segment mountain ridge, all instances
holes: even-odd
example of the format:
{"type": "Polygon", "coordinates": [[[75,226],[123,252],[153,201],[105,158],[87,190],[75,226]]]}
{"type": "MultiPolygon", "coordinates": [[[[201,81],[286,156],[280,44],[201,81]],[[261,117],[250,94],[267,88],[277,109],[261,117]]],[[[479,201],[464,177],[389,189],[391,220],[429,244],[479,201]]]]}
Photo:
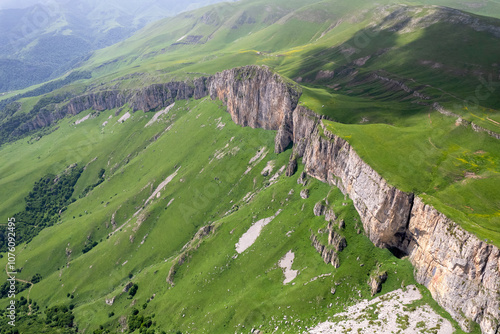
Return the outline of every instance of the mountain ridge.
{"type": "MultiPolygon", "coordinates": [[[[498,20],[434,6],[384,6],[353,13],[355,2],[337,8],[334,0],[301,6],[302,1],[241,2],[185,13],[171,20],[156,23],[128,40],[97,53],[72,78],[37,88],[43,97],[27,92],[8,101],[0,125],[7,133],[15,127],[29,131],[0,147],[1,216],[24,210],[23,199],[36,181],[49,174],[58,176],[71,165],[85,166],[68,203],[52,226],[46,227],[30,242],[19,247],[20,279],[37,283],[19,294],[43,305],[74,314],[73,326],[96,333],[127,331],[213,332],[217,331],[306,332],[360,300],[417,283],[423,299],[409,308],[427,304],[449,321],[456,332],[495,333],[498,329],[499,258],[498,207],[499,161],[498,140],[488,134],[497,134],[498,105],[495,62],[498,20]],[[240,253],[243,236],[261,227],[253,244],[240,253]],[[298,273],[290,283],[282,281],[288,269],[298,273]],[[292,262],[285,270],[280,264],[291,256],[292,262]],[[445,32],[454,38],[439,39],[445,32]]],[[[36,327],[45,328],[39,320],[53,311],[36,310],[36,327]]],[[[398,330],[413,328],[398,312],[398,330]]],[[[52,330],[75,332],[73,327],[52,330]]],[[[26,326],[25,310],[19,320],[26,326]]]]}
{"type": "Polygon", "coordinates": [[[65,0],[53,0],[26,5],[17,4],[18,8],[8,8],[13,5],[6,4],[0,10],[0,43],[0,60],[12,62],[8,64],[0,63],[2,72],[0,92],[5,92],[21,89],[56,78],[81,65],[94,51],[116,43],[130,36],[148,24],[162,18],[171,16],[190,8],[217,2],[217,0],[189,1],[180,6],[164,0],[152,0],[147,3],[119,2],[97,2],[88,0],[75,3],[65,0]],[[12,69],[14,60],[18,67],[12,69]]]}

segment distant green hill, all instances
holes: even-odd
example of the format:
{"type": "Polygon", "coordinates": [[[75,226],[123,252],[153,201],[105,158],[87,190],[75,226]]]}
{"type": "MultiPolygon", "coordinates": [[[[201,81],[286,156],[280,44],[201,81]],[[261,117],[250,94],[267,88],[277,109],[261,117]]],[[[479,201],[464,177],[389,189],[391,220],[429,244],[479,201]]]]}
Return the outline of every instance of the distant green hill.
{"type": "Polygon", "coordinates": [[[74,1],[56,0],[51,2],[33,1],[4,2],[0,6],[0,92],[20,89],[58,77],[87,59],[92,51],[111,45],[129,37],[135,32],[152,22],[186,10],[216,2],[219,0],[191,1],[152,0],[139,2],[131,1],[74,1]]]}

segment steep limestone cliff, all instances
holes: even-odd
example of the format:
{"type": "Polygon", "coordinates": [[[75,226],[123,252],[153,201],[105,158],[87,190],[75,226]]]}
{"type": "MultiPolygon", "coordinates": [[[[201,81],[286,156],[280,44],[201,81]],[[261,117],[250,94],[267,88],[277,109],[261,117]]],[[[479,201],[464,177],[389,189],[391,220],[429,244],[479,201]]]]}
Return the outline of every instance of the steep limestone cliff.
{"type": "MultiPolygon", "coordinates": [[[[375,245],[388,248],[399,254],[406,254],[415,267],[415,276],[418,282],[428,287],[434,297],[464,328],[468,327],[468,319],[479,323],[484,334],[500,334],[500,252],[498,248],[484,243],[411,193],[405,193],[390,185],[376,172],[360,158],[348,142],[328,131],[322,121],[322,117],[301,106],[297,106],[301,90],[265,67],[249,66],[221,72],[209,78],[201,78],[188,83],[176,82],[150,86],[140,90],[124,92],[115,91],[99,92],[74,98],[57,110],[40,113],[29,123],[23,124],[25,131],[30,131],[50,124],[68,114],[77,114],[87,109],[102,110],[120,107],[127,103],[135,110],[147,111],[165,107],[175,100],[191,98],[200,98],[209,94],[212,99],[220,99],[226,104],[233,120],[240,125],[276,130],[275,151],[281,153],[293,142],[293,161],[302,156],[306,172],[313,177],[336,186],[351,197],[362,220],[365,231],[375,245]]],[[[321,255],[331,262],[329,252],[321,255]]],[[[319,251],[320,246],[317,242],[315,246],[319,251]]]]}
{"type": "Polygon", "coordinates": [[[497,333],[500,329],[500,252],[498,248],[483,242],[473,235],[463,229],[431,206],[425,204],[420,198],[416,197],[413,207],[408,232],[410,242],[407,248],[411,262],[415,268],[415,276],[418,282],[424,285],[431,291],[433,298],[449,312],[454,318],[458,320],[463,328],[467,328],[469,324],[465,317],[479,323],[484,333],[497,333]]]}
{"type": "Polygon", "coordinates": [[[207,78],[202,77],[190,82],[172,82],[161,84],[155,84],[141,89],[128,91],[103,91],[76,97],[72,99],[59,109],[62,116],[68,114],[74,115],[88,109],[93,109],[98,111],[107,110],[123,106],[127,103],[134,111],[141,110],[146,111],[155,110],[166,107],[176,100],[185,100],[191,98],[199,99],[207,95],[207,78]]]}
{"type": "Polygon", "coordinates": [[[280,129],[289,125],[292,116],[292,112],[296,107],[301,94],[298,86],[287,81],[266,67],[252,66],[246,66],[217,73],[211,78],[209,86],[209,94],[212,99],[219,99],[225,103],[233,121],[237,124],[254,128],[261,128],[269,130],[279,130],[287,135],[279,136],[275,142],[275,152],[282,152],[292,141],[290,128],[280,129]]]}
{"type": "MultiPolygon", "coordinates": [[[[227,105],[234,121],[241,125],[278,130],[275,142],[275,152],[281,152],[293,142],[294,146],[292,158],[303,157],[306,173],[320,180],[335,185],[351,198],[362,220],[365,231],[375,245],[388,248],[400,255],[407,255],[414,266],[417,281],[429,288],[433,296],[466,330],[471,320],[480,324],[483,333],[500,334],[500,252],[498,248],[484,243],[430,206],[424,204],[420,198],[391,186],[376,172],[360,158],[347,141],[329,132],[323,124],[322,117],[301,106],[295,107],[298,94],[291,92],[279,77],[271,73],[267,68],[249,67],[221,72],[210,84],[210,97],[219,98],[227,105]]],[[[331,262],[330,254],[323,254],[324,249],[312,238],[314,246],[331,262]]]]}
{"type": "Polygon", "coordinates": [[[349,194],[362,220],[365,231],[373,243],[379,247],[395,248],[399,249],[405,237],[406,228],[413,198],[413,194],[408,194],[388,185],[386,181],[360,158],[348,143],[344,140],[327,132],[320,122],[311,135],[304,152],[303,161],[307,173],[318,179],[335,185],[344,193],[349,194]]]}
{"type": "Polygon", "coordinates": [[[140,110],[147,111],[164,108],[177,100],[186,100],[190,98],[199,99],[208,95],[207,87],[209,79],[204,77],[193,80],[192,82],[172,82],[161,84],[156,84],[133,92],[128,99],[129,104],[134,111],[140,110]]]}
{"type": "Polygon", "coordinates": [[[95,92],[71,98],[69,101],[57,105],[53,104],[39,111],[32,117],[21,124],[17,124],[15,128],[7,129],[18,138],[31,132],[51,125],[68,115],[75,115],[86,110],[91,109],[98,111],[108,110],[121,107],[128,103],[133,111],[142,110],[146,112],[152,110],[156,110],[164,108],[177,100],[185,100],[191,98],[198,99],[208,95],[208,86],[209,78],[202,77],[188,82],[172,82],[152,85],[141,89],[126,91],[112,90],[95,92]]]}
{"type": "Polygon", "coordinates": [[[63,117],[66,115],[75,115],[85,110],[92,109],[98,111],[108,110],[113,109],[117,107],[123,106],[127,101],[127,95],[119,91],[100,91],[102,92],[93,93],[86,95],[76,97],[71,99],[68,103],[63,106],[58,110],[58,114],[63,117]]]}

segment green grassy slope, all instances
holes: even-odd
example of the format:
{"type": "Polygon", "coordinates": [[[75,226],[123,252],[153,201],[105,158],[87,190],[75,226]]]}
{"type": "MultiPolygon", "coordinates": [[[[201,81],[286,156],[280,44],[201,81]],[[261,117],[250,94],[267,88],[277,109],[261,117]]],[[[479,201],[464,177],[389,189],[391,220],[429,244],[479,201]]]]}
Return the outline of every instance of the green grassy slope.
{"type": "MultiPolygon", "coordinates": [[[[16,261],[23,270],[19,276],[25,280],[39,273],[44,278],[32,288],[30,295],[40,306],[74,305],[75,320],[80,330],[93,331],[102,326],[114,333],[122,328],[122,316],[130,318],[134,308],[140,311],[139,316],[153,316],[156,330],[191,332],[234,332],[256,327],[270,333],[277,325],[283,333],[293,333],[314,325],[362,298],[370,298],[367,276],[378,267],[388,271],[389,279],[383,286],[384,293],[414,282],[410,262],[396,258],[388,251],[375,248],[366,236],[356,233],[362,225],[353,205],[339,191],[310,178],[307,184],[311,197],[303,201],[298,194],[304,187],[296,182],[297,177],[274,176],[288,162],[289,152],[278,155],[272,153],[274,132],[240,127],[234,124],[219,102],[204,100],[178,103],[160,122],[144,129],[152,114],[137,113],[123,124],[116,123],[118,117],[108,118],[112,110],[75,126],[69,124],[78,117],[62,122],[59,130],[30,145],[20,142],[15,145],[40,149],[52,142],[51,154],[39,160],[50,162],[56,170],[74,162],[84,165],[97,158],[89,164],[77,186],[75,196],[88,184],[95,182],[99,168],[106,168],[106,180],[87,195],[69,206],[58,224],[42,231],[32,242],[19,248],[16,261]],[[327,227],[324,218],[313,216],[313,206],[326,198],[339,218],[346,221],[346,229],[338,231],[347,238],[348,247],[340,255],[340,269],[325,264],[311,245],[309,235],[327,227]],[[188,248],[188,256],[173,278],[173,287],[166,281],[170,268],[199,228],[211,224],[215,231],[203,240],[198,248],[188,248]],[[236,256],[235,244],[255,221],[275,215],[280,210],[278,216],[262,230],[262,234],[248,250],[236,256]],[[277,263],[291,249],[296,255],[293,267],[300,272],[293,284],[283,285],[284,276],[277,263]],[[145,205],[145,201],[162,181],[176,171],[176,175],[160,194],[145,205]],[[131,300],[121,291],[130,280],[139,286],[137,293],[131,300]],[[276,167],[265,177],[260,173],[270,161],[276,167]],[[81,253],[84,246],[93,240],[99,244],[87,253],[81,253]],[[69,151],[65,144],[70,131],[75,151],[69,151]],[[266,153],[261,160],[249,163],[262,148],[266,153]],[[148,141],[155,133],[163,133],[155,142],[148,141]],[[244,199],[249,192],[255,195],[248,203],[244,199]],[[111,307],[104,301],[117,297],[111,307]],[[338,288],[334,296],[330,291],[332,287],[338,288]]],[[[38,177],[34,170],[19,168],[29,180],[38,177]]],[[[19,183],[19,193],[30,187],[19,183]]],[[[423,302],[432,303],[428,295],[423,302]]]]}
{"type": "MultiPolygon", "coordinates": [[[[39,273],[44,278],[33,287],[30,295],[41,307],[73,304],[77,325],[90,333],[102,326],[114,333],[125,326],[135,307],[141,316],[153,316],[156,330],[191,332],[236,332],[258,327],[269,333],[277,326],[293,334],[370,295],[366,276],[379,265],[390,273],[382,293],[413,283],[410,262],[394,258],[388,251],[374,248],[365,236],[356,234],[361,225],[351,202],[337,190],[310,179],[307,184],[312,196],[305,201],[298,196],[302,188],[294,178],[279,177],[274,185],[269,179],[288,161],[290,150],[278,156],[272,153],[274,133],[235,126],[220,103],[203,99],[199,101],[180,101],[160,122],[144,128],[153,115],[139,111],[121,125],[116,121],[130,109],[108,110],[80,124],[73,124],[93,110],[61,121],[40,138],[38,134],[0,147],[0,217],[8,217],[24,208],[24,200],[35,182],[48,173],[58,174],[74,163],[86,168],[75,187],[74,201],[62,215],[59,223],[42,231],[33,241],[18,248],[17,265],[23,268],[20,277],[27,280],[39,273]],[[310,234],[326,227],[326,222],[312,213],[315,204],[327,197],[346,224],[347,249],[340,255],[341,268],[325,265],[310,243],[310,234]],[[235,244],[252,223],[281,211],[263,231],[254,246],[236,257],[235,244]],[[210,224],[216,229],[194,249],[189,249],[185,263],[176,270],[173,287],[166,281],[170,270],[200,227],[210,224]],[[293,267],[300,272],[293,285],[282,285],[283,273],[276,263],[291,249],[297,255],[293,267]],[[271,152],[245,175],[250,161],[263,146],[271,152]],[[139,286],[137,295],[130,299],[121,291],[130,280],[139,286]],[[174,174],[172,181],[144,207],[145,202],[161,182],[174,174]],[[86,188],[97,183],[100,169],[105,169],[105,180],[83,197],[86,188]],[[269,177],[260,173],[271,160],[276,166],[269,177]],[[329,292],[336,283],[341,283],[334,296],[329,292]],[[242,201],[250,193],[256,194],[250,202],[242,201]],[[310,283],[315,276],[333,274],[310,283]],[[285,323],[283,315],[295,319],[285,323]],[[116,296],[112,306],[105,303],[116,296]]],[[[154,83],[196,77],[247,64],[268,65],[277,72],[300,83],[304,93],[299,102],[337,122],[326,121],[331,131],[350,141],[360,156],[393,185],[416,193],[470,231],[500,246],[499,140],[455,124],[455,118],[443,116],[430,107],[436,101],[465,119],[497,132],[500,119],[497,79],[498,37],[463,24],[441,23],[424,27],[417,21],[397,32],[388,29],[405,21],[399,16],[388,16],[400,9],[412,19],[434,15],[435,8],[387,6],[391,1],[378,2],[376,7],[365,1],[275,1],[243,1],[196,10],[152,25],[126,41],[98,52],[80,69],[92,72],[93,77],[52,92],[74,94],[103,89],[133,89],[154,83]]],[[[469,9],[479,14],[495,16],[497,2],[491,1],[486,6],[469,9]]],[[[23,98],[17,115],[28,113],[40,97],[23,98]]],[[[497,19],[472,16],[487,25],[500,26],[497,19]]],[[[445,0],[434,4],[465,7],[445,0]]],[[[427,293],[424,303],[433,303],[427,293]]]]}
{"type": "MultiPolygon", "coordinates": [[[[361,154],[383,176],[402,189],[430,196],[425,198],[467,229],[499,245],[499,193],[495,191],[500,153],[496,140],[468,129],[455,129],[453,117],[428,127],[430,117],[438,117],[430,105],[436,101],[468,121],[498,133],[500,117],[498,94],[498,39],[493,32],[480,31],[471,23],[455,23],[461,16],[451,9],[433,7],[389,6],[368,11],[369,3],[325,1],[305,5],[295,11],[279,2],[266,4],[270,11],[262,11],[260,2],[239,2],[227,6],[219,5],[211,8],[206,16],[200,11],[180,16],[171,21],[161,22],[124,43],[102,51],[88,63],[88,69],[94,68],[103,81],[128,74],[121,82],[123,87],[133,87],[138,82],[145,83],[211,74],[224,69],[251,63],[268,65],[278,72],[301,83],[304,92],[301,101],[304,105],[339,122],[349,124],[388,124],[392,138],[383,127],[361,126],[351,142],[359,152],[401,152],[398,156],[387,161],[383,154],[361,154]],[[180,37],[201,34],[208,39],[201,44],[175,44],[180,37]],[[486,161],[479,164],[462,162],[477,152],[484,152],[486,161]],[[269,24],[269,13],[275,13],[276,24],[269,24]],[[353,7],[358,8],[357,15],[352,15],[353,7]],[[411,169],[402,167],[411,162],[411,169]],[[439,23],[427,24],[438,19],[439,23]],[[221,20],[224,16],[232,19],[221,20]]],[[[476,20],[492,31],[500,26],[496,19],[468,14],[467,20],[476,20]]],[[[434,4],[451,5],[448,1],[434,4]]]]}

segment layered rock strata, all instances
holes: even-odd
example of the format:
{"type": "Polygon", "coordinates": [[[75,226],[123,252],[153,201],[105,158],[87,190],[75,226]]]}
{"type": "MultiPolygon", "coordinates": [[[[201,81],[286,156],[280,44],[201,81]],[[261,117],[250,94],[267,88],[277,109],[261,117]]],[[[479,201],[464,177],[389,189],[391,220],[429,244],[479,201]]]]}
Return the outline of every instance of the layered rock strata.
{"type": "Polygon", "coordinates": [[[312,234],[310,238],[312,243],[312,245],[321,256],[323,260],[326,264],[330,264],[336,268],[340,268],[340,262],[338,254],[335,250],[322,244],[314,234],[312,234]]]}
{"type": "Polygon", "coordinates": [[[407,232],[410,241],[406,249],[415,270],[415,276],[418,282],[426,286],[430,291],[434,299],[444,308],[466,329],[470,326],[469,319],[480,324],[483,333],[500,333],[500,253],[499,249],[480,240],[475,236],[466,231],[430,205],[426,205],[420,198],[416,197],[413,206],[407,232]]]}
{"type": "Polygon", "coordinates": [[[209,92],[211,98],[220,100],[225,103],[233,121],[237,124],[254,128],[261,128],[269,130],[278,130],[282,135],[276,137],[275,146],[275,152],[282,152],[289,146],[293,139],[291,130],[292,112],[296,107],[301,94],[299,87],[295,84],[287,81],[266,67],[250,66],[233,69],[218,73],[210,79],[209,92]]]}
{"type": "MultiPolygon", "coordinates": [[[[483,242],[411,193],[404,192],[388,184],[382,177],[360,158],[347,141],[329,132],[322,122],[322,117],[301,106],[295,107],[300,91],[292,92],[294,86],[283,84],[283,80],[265,68],[257,69],[253,67],[250,75],[247,68],[224,71],[216,76],[220,79],[211,81],[210,97],[221,99],[227,106],[234,121],[241,125],[278,130],[275,142],[275,151],[281,153],[293,142],[293,158],[302,157],[307,174],[336,186],[345,194],[349,195],[362,220],[365,231],[372,242],[377,246],[391,249],[395,254],[407,255],[415,268],[415,276],[418,282],[428,287],[435,299],[467,330],[470,326],[470,320],[479,323],[483,333],[496,334],[500,333],[500,250],[483,242]]],[[[330,253],[312,236],[313,245],[320,251],[324,260],[331,263],[330,253]]]]}
{"type": "Polygon", "coordinates": [[[198,99],[208,95],[208,87],[210,78],[201,77],[192,81],[180,82],[172,82],[161,84],[156,84],[140,89],[127,91],[113,90],[99,91],[75,97],[66,102],[59,105],[52,104],[38,111],[32,118],[21,124],[11,131],[18,136],[25,135],[31,132],[51,125],[68,115],[76,115],[86,110],[92,109],[96,111],[101,111],[119,108],[128,103],[133,111],[141,110],[146,111],[157,110],[168,106],[177,100],[185,100],[191,98],[198,99]]]}
{"type": "MultiPolygon", "coordinates": [[[[93,93],[74,98],[52,111],[43,109],[32,121],[19,126],[19,132],[32,131],[51,124],[69,114],[74,115],[88,109],[103,110],[121,107],[127,103],[134,110],[148,111],[166,107],[176,100],[193,98],[197,99],[209,95],[213,99],[219,99],[225,103],[234,122],[240,125],[277,131],[274,150],[278,153],[285,151],[293,142],[293,163],[301,157],[308,174],[324,182],[335,185],[351,198],[361,218],[366,233],[376,246],[388,248],[397,254],[407,255],[414,266],[417,281],[429,288],[434,298],[466,329],[471,321],[479,323],[484,334],[500,334],[500,252],[498,248],[481,241],[413,194],[401,191],[387,183],[383,178],[361,159],[347,141],[329,132],[322,122],[323,117],[297,104],[301,93],[299,87],[274,73],[266,67],[248,66],[221,72],[209,78],[202,78],[189,82],[174,82],[156,85],[133,91],[110,91],[93,93]]],[[[295,172],[295,166],[289,169],[288,175],[295,172]]],[[[329,263],[333,258],[325,256],[329,263]]]]}

